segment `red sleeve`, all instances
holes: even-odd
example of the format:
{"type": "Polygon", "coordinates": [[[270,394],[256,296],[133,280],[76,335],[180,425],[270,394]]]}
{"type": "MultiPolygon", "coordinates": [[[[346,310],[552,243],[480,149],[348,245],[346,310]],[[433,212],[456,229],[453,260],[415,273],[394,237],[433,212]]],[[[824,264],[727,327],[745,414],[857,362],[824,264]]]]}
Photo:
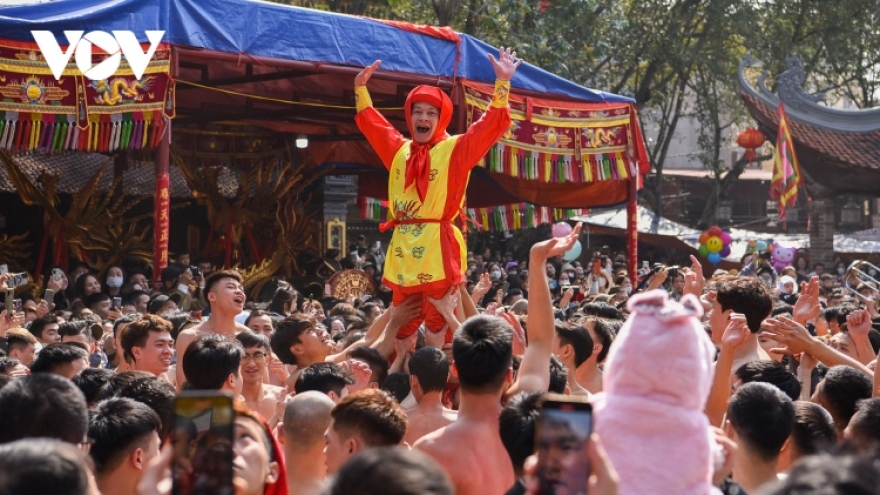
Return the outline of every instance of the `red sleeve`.
{"type": "Polygon", "coordinates": [[[509,128],[511,120],[508,106],[496,107],[490,105],[488,109],[464,134],[459,137],[451,156],[451,164],[455,171],[463,173],[469,172],[476,164],[489,150],[492,146],[496,144],[509,128]]]}
{"type": "Polygon", "coordinates": [[[387,170],[391,169],[392,164],[394,157],[406,140],[374,107],[368,107],[358,112],[355,118],[356,123],[378,155],[387,170]]]}

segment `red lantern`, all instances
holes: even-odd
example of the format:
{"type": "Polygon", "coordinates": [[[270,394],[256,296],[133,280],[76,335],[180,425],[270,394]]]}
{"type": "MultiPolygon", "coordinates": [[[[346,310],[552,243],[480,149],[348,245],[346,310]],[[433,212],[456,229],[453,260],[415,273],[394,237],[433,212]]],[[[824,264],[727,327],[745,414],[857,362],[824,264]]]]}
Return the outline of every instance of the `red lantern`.
{"type": "Polygon", "coordinates": [[[737,144],[741,147],[746,149],[745,157],[748,161],[749,165],[752,165],[755,159],[757,158],[756,149],[763,145],[766,140],[766,136],[759,130],[755,128],[747,128],[738,135],[737,140],[737,144]]]}

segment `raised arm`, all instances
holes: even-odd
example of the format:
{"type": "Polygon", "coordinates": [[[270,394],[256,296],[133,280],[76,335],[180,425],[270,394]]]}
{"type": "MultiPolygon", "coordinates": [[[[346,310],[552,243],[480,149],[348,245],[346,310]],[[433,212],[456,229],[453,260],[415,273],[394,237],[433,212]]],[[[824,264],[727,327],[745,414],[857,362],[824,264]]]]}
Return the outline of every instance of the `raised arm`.
{"type": "MultiPolygon", "coordinates": [[[[552,346],[555,331],[554,312],[551,296],[545,270],[537,269],[530,272],[528,336],[528,346],[525,351],[516,381],[509,390],[508,397],[523,391],[547,392],[549,384],[549,370],[552,346]]],[[[547,259],[564,253],[574,245],[578,238],[582,226],[579,222],[568,236],[550,239],[536,244],[531,248],[529,267],[543,267],[547,259]]]]}
{"type": "Polygon", "coordinates": [[[496,76],[495,88],[492,101],[486,111],[459,139],[453,152],[452,163],[466,171],[471,169],[507,131],[510,125],[510,115],[508,105],[510,86],[510,80],[523,60],[516,60],[516,52],[502,47],[497,60],[492,54],[488,54],[496,76]]]}
{"type": "Polygon", "coordinates": [[[382,61],[377,60],[358,74],[355,79],[355,92],[357,111],[355,121],[361,131],[379,156],[386,169],[390,170],[394,156],[406,140],[373,106],[366,85],[372,75],[378,68],[382,61]]]}
{"type": "Polygon", "coordinates": [[[829,367],[844,365],[853,367],[873,378],[874,372],[861,363],[829,346],[820,340],[811,336],[804,326],[782,315],[775,318],[768,319],[762,322],[762,330],[783,346],[769,351],[775,354],[797,354],[804,352],[813,356],[820,362],[829,367]]]}
{"type": "Polygon", "coordinates": [[[728,325],[723,334],[720,352],[715,365],[714,376],[711,390],[706,406],[705,412],[713,426],[720,427],[727,408],[727,404],[731,391],[731,376],[734,370],[732,369],[735,351],[744,341],[750,332],[744,314],[731,313],[728,325]]]}

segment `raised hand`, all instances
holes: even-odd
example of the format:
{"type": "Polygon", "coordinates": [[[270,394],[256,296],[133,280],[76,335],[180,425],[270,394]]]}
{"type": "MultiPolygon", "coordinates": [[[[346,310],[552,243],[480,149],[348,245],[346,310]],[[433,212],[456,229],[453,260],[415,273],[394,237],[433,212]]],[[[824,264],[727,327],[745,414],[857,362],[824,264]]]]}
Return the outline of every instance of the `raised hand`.
{"type": "Polygon", "coordinates": [[[456,286],[452,286],[448,292],[444,296],[439,299],[435,299],[431,296],[427,296],[428,302],[434,306],[441,315],[454,315],[454,313],[458,303],[458,294],[456,286]]]}
{"type": "Polygon", "coordinates": [[[372,372],[369,365],[360,361],[352,360],[348,360],[342,363],[342,367],[346,370],[349,371],[354,379],[355,383],[348,385],[349,392],[353,393],[368,388],[372,376],[372,372]]]}
{"type": "Polygon", "coordinates": [[[366,86],[366,85],[373,74],[378,68],[382,62],[380,60],[376,60],[373,64],[364,68],[355,78],[355,86],[366,86]]]}
{"type": "Polygon", "coordinates": [[[819,304],[819,282],[818,277],[814,276],[807,282],[802,284],[802,288],[797,301],[794,306],[792,312],[794,320],[801,324],[805,324],[819,315],[821,308],[819,304]]]}
{"type": "Polygon", "coordinates": [[[685,284],[683,290],[683,294],[692,294],[697,297],[701,297],[705,284],[705,279],[703,272],[702,265],[695,256],[691,255],[690,258],[692,262],[691,269],[684,269],[684,276],[685,284]]]}
{"type": "Polygon", "coordinates": [[[500,47],[499,58],[496,60],[494,56],[490,53],[488,56],[495,72],[497,80],[509,81],[513,76],[516,70],[522,62],[522,59],[516,60],[516,52],[513,52],[511,48],[500,47]]]}
{"type": "Polygon", "coordinates": [[[482,298],[490,289],[492,285],[490,277],[488,273],[482,273],[480,276],[479,282],[476,284],[473,290],[473,294],[475,298],[482,298]]]}
{"type": "Polygon", "coordinates": [[[730,348],[735,349],[742,344],[750,333],[747,323],[746,317],[742,314],[735,313],[731,313],[729,322],[722,336],[722,345],[730,348]]]}
{"type": "Polygon", "coordinates": [[[804,352],[809,353],[811,347],[815,341],[804,326],[791,319],[781,315],[776,318],[768,319],[761,323],[762,329],[772,336],[782,347],[771,349],[770,352],[774,354],[798,354],[804,352]]]}
{"type": "Polygon", "coordinates": [[[560,255],[572,248],[577,240],[581,231],[582,223],[578,222],[569,235],[562,237],[556,237],[534,244],[531,249],[531,254],[536,255],[541,259],[545,260],[552,257],[560,255]]]}
{"type": "Polygon", "coordinates": [[[402,327],[419,316],[422,308],[422,300],[416,296],[410,296],[398,306],[392,305],[390,309],[391,314],[388,326],[396,330],[402,327]]]}
{"type": "Polygon", "coordinates": [[[855,310],[847,316],[847,326],[849,334],[854,338],[859,337],[866,337],[872,328],[872,323],[871,318],[867,311],[863,310],[855,310]]]}

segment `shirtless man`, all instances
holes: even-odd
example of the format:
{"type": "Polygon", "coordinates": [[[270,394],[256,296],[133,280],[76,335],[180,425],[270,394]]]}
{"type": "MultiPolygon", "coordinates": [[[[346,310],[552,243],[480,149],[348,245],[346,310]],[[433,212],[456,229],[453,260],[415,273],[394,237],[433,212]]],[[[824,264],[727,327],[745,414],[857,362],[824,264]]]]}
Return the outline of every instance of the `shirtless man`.
{"type": "Polygon", "coordinates": [[[285,406],[283,421],[282,434],[287,473],[289,495],[318,495],[322,492],[327,469],[326,468],[324,450],[326,443],[324,434],[331,422],[331,412],[336,404],[326,395],[315,390],[295,395],[285,406]]]}
{"type": "Polygon", "coordinates": [[[578,383],[576,369],[591,356],[594,350],[594,343],[588,332],[583,325],[576,323],[564,323],[558,322],[555,327],[555,336],[553,353],[566,367],[569,371],[567,378],[567,384],[572,396],[590,397],[590,392],[578,383]]]}
{"type": "Polygon", "coordinates": [[[225,336],[232,341],[239,332],[248,331],[247,327],[236,322],[235,317],[242,312],[246,298],[242,284],[242,276],[235,271],[219,271],[211,274],[205,281],[205,291],[211,310],[211,315],[209,320],[191,328],[182,331],[178,336],[175,346],[178,358],[176,370],[176,383],[179,390],[185,379],[183,372],[183,357],[188,346],[197,338],[204,335],[216,334],[225,336]]]}
{"type": "Polygon", "coordinates": [[[711,337],[714,344],[721,350],[715,365],[715,371],[712,388],[706,407],[706,413],[713,425],[720,427],[731,391],[731,385],[735,379],[734,371],[743,365],[753,361],[771,359],[759,344],[758,337],[762,322],[770,315],[773,303],[767,288],[757,277],[724,277],[719,280],[706,296],[706,300],[712,305],[710,317],[711,337]]]}
{"type": "Polygon", "coordinates": [[[270,354],[269,340],[263,335],[249,331],[240,333],[235,337],[242,345],[244,349],[244,354],[241,361],[242,395],[248,408],[259,413],[270,422],[270,426],[278,420],[271,421],[275,415],[279,396],[284,390],[280,387],[263,383],[264,376],[267,371],[268,361],[270,354]]]}
{"type": "Polygon", "coordinates": [[[588,331],[593,343],[593,348],[589,357],[581,364],[577,368],[575,373],[577,382],[588,391],[593,394],[602,392],[602,371],[598,366],[605,361],[615,334],[612,321],[590,316],[582,322],[584,327],[588,331]]]}
{"type": "MultiPolygon", "coordinates": [[[[414,448],[423,451],[435,460],[450,477],[458,495],[481,495],[485,493],[504,493],[514,484],[515,476],[511,460],[500,438],[499,423],[502,395],[514,395],[520,391],[547,392],[550,380],[550,364],[554,327],[553,309],[546,275],[535,273],[532,287],[545,287],[530,294],[529,345],[524,354],[516,383],[512,384],[513,329],[510,324],[499,318],[487,316],[475,316],[464,322],[454,336],[452,346],[453,361],[452,370],[460,385],[460,403],[458,419],[449,425],[423,437],[415,443],[414,448]]],[[[562,254],[574,245],[580,233],[581,224],[577,224],[569,236],[550,239],[533,245],[530,254],[530,266],[543,266],[548,258],[562,254]]],[[[505,318],[513,318],[511,314],[505,313],[505,318]]]]}
{"type": "Polygon", "coordinates": [[[424,436],[448,425],[455,421],[458,416],[457,412],[443,407],[441,400],[441,395],[445,388],[449,372],[449,365],[448,360],[442,351],[433,347],[424,347],[414,353],[410,359],[409,363],[411,387],[412,393],[417,403],[415,407],[406,410],[408,423],[405,439],[407,443],[411,445],[424,436]]]}

